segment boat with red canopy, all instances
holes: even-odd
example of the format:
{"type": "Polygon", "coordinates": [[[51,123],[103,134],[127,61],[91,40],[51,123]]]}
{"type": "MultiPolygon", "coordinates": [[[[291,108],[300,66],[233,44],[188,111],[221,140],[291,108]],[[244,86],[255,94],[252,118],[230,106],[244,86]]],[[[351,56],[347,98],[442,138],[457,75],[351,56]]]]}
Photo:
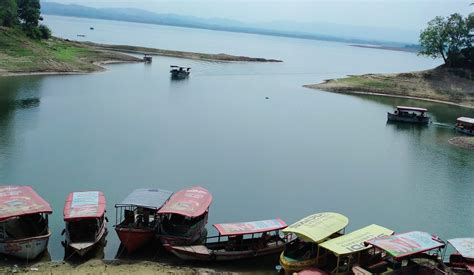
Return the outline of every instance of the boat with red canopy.
{"type": "Polygon", "coordinates": [[[457,238],[453,239],[449,239],[447,242],[457,251],[449,256],[449,261],[447,264],[451,269],[454,272],[461,274],[474,274],[474,238],[457,238]]]}
{"type": "Polygon", "coordinates": [[[0,253],[24,259],[32,259],[37,258],[40,254],[46,250],[51,233],[48,224],[48,214],[52,213],[51,206],[29,186],[0,186],[0,253]]]}
{"type": "Polygon", "coordinates": [[[211,237],[207,238],[205,243],[201,245],[181,246],[176,246],[168,244],[164,244],[165,248],[183,260],[212,261],[223,261],[244,259],[280,253],[283,249],[287,240],[280,235],[280,230],[288,227],[282,219],[277,219],[237,223],[217,224],[213,225],[218,232],[218,236],[211,237]]]}
{"type": "Polygon", "coordinates": [[[424,108],[413,107],[401,106],[397,106],[394,112],[392,113],[388,112],[387,117],[388,121],[405,122],[421,124],[426,124],[430,122],[430,117],[426,115],[426,114],[428,110],[424,108]]]}
{"type": "Polygon", "coordinates": [[[96,244],[100,242],[104,243],[107,232],[107,220],[105,216],[106,209],[106,203],[104,194],[99,191],[89,191],[85,192],[73,192],[69,194],[65,202],[64,211],[65,230],[62,232],[66,234],[64,243],[63,244],[66,248],[70,248],[81,256],[83,256],[93,248],[96,244]]]}
{"type": "Polygon", "coordinates": [[[122,244],[126,249],[128,253],[131,253],[154,239],[155,234],[160,225],[160,222],[157,215],[157,211],[163,206],[173,193],[167,190],[151,188],[144,188],[140,189],[136,189],[131,193],[120,203],[115,205],[116,211],[116,221],[115,230],[122,244]]]}
{"type": "Polygon", "coordinates": [[[207,231],[205,227],[208,220],[208,214],[212,199],[212,195],[205,188],[198,186],[183,189],[173,194],[158,212],[161,220],[161,227],[159,231],[159,237],[163,243],[169,243],[175,245],[190,245],[203,240],[207,237],[207,231]]]}

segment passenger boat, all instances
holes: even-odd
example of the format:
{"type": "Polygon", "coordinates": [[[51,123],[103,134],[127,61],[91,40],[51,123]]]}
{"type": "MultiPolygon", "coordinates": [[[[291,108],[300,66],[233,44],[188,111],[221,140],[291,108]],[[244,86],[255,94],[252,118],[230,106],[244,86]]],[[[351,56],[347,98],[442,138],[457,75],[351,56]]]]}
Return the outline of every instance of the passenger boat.
{"type": "Polygon", "coordinates": [[[447,264],[454,273],[459,274],[474,274],[474,238],[454,238],[456,239],[451,239],[447,241],[456,251],[456,252],[450,255],[449,260],[447,264]]]}
{"type": "Polygon", "coordinates": [[[412,107],[402,106],[397,106],[393,113],[388,112],[387,117],[388,121],[404,122],[422,124],[426,124],[430,122],[430,117],[426,115],[426,114],[428,110],[423,108],[412,107]]]}
{"type": "Polygon", "coordinates": [[[93,248],[100,242],[104,243],[107,232],[107,219],[105,216],[106,201],[103,193],[98,191],[90,191],[86,192],[73,192],[69,194],[66,200],[64,208],[64,212],[65,230],[63,230],[63,235],[65,232],[65,241],[63,244],[66,248],[70,248],[75,252],[81,256],[83,256],[93,248]]]}
{"type": "Polygon", "coordinates": [[[311,215],[300,220],[284,229],[282,233],[296,235],[292,241],[285,245],[285,249],[280,256],[280,264],[287,274],[304,270],[321,262],[325,259],[323,255],[318,255],[319,244],[329,239],[343,235],[345,229],[349,222],[348,218],[341,214],[330,212],[324,212],[311,215]]]}
{"type": "Polygon", "coordinates": [[[207,225],[209,208],[212,201],[212,195],[205,188],[198,186],[183,189],[173,194],[158,212],[161,222],[159,233],[160,240],[164,243],[169,243],[175,245],[190,245],[200,241],[202,242],[207,236],[206,223],[207,225]]]}
{"type": "Polygon", "coordinates": [[[115,230],[122,244],[126,249],[128,253],[131,253],[154,239],[157,228],[159,228],[160,222],[157,218],[157,212],[170,197],[173,193],[170,191],[159,189],[145,189],[136,189],[130,194],[120,203],[115,205],[116,211],[116,221],[115,230]]]}
{"type": "Polygon", "coordinates": [[[213,225],[218,232],[218,236],[207,238],[205,243],[201,245],[181,246],[176,246],[168,244],[164,244],[166,249],[180,258],[184,260],[207,261],[226,261],[252,258],[267,255],[276,254],[282,251],[287,240],[280,235],[279,231],[287,226],[285,222],[280,219],[267,220],[239,223],[217,224],[213,225]]]}
{"type": "Polygon", "coordinates": [[[148,54],[144,54],[143,61],[146,63],[151,63],[152,61],[152,56],[151,56],[148,54]]]}
{"type": "Polygon", "coordinates": [[[317,255],[324,255],[325,259],[321,263],[317,263],[316,267],[322,268],[331,274],[352,274],[352,268],[357,265],[369,263],[379,260],[382,255],[370,255],[367,251],[372,247],[364,245],[366,241],[379,237],[390,236],[395,232],[391,230],[378,225],[373,224],[336,238],[331,239],[320,244],[317,255]]]}
{"type": "Polygon", "coordinates": [[[445,269],[441,258],[445,247],[445,243],[435,236],[425,232],[417,231],[406,232],[408,233],[395,234],[391,236],[379,237],[365,242],[365,245],[371,247],[368,252],[372,259],[361,260],[358,269],[359,272],[365,271],[371,274],[445,274],[445,269]],[[380,259],[375,257],[380,255],[380,259]]]}
{"type": "Polygon", "coordinates": [[[189,67],[182,67],[173,65],[169,67],[171,67],[170,74],[171,72],[171,77],[175,79],[183,79],[189,76],[191,68],[189,67]]]}
{"type": "Polygon", "coordinates": [[[474,135],[474,118],[463,117],[459,117],[456,122],[455,129],[456,131],[469,135],[474,135]]]}
{"type": "Polygon", "coordinates": [[[0,253],[28,260],[36,258],[46,250],[51,233],[48,226],[48,214],[53,213],[50,205],[42,198],[29,186],[0,186],[0,253]]]}

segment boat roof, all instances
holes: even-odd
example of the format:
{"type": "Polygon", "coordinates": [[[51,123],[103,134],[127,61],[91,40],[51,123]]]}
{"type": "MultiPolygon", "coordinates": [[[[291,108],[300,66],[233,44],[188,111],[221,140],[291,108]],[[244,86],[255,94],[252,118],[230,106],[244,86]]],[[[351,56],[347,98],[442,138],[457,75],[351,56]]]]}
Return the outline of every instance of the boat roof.
{"type": "Polygon", "coordinates": [[[65,203],[64,210],[64,221],[71,221],[79,219],[90,218],[98,218],[102,217],[105,213],[105,208],[106,204],[105,197],[103,193],[99,191],[88,191],[84,192],[71,192],[68,196],[65,203]]]}
{"type": "Polygon", "coordinates": [[[464,117],[460,117],[456,119],[458,120],[456,121],[468,124],[474,124],[474,118],[464,117]]]}
{"type": "Polygon", "coordinates": [[[196,186],[189,188],[183,189],[173,194],[171,197],[163,206],[158,212],[160,214],[176,214],[188,217],[197,217],[203,215],[208,209],[212,201],[212,196],[209,191],[204,188],[200,186],[196,186]]]}
{"type": "Polygon", "coordinates": [[[213,225],[217,230],[221,236],[230,236],[250,234],[260,233],[278,230],[288,227],[285,222],[279,218],[276,219],[247,222],[238,223],[216,224],[213,225]]]}
{"type": "Polygon", "coordinates": [[[360,229],[347,234],[340,237],[329,240],[319,245],[323,247],[338,256],[342,255],[355,253],[364,250],[368,248],[363,243],[367,241],[377,237],[387,236],[392,235],[394,231],[375,224],[373,224],[360,229]]]}
{"type": "Polygon", "coordinates": [[[325,240],[333,234],[345,228],[349,224],[349,219],[343,215],[337,213],[329,212],[324,212],[322,213],[317,213],[304,218],[297,222],[289,226],[282,231],[285,233],[293,233],[297,235],[301,239],[308,242],[312,242],[319,243],[325,240]]]}
{"type": "Polygon", "coordinates": [[[398,259],[417,254],[421,253],[445,246],[444,242],[443,242],[432,235],[428,233],[419,231],[413,231],[404,233],[372,239],[365,242],[366,245],[371,245],[385,251],[390,255],[396,259],[398,259]]]}
{"type": "Polygon", "coordinates": [[[463,257],[467,259],[474,260],[474,238],[454,238],[447,241],[461,254],[462,258],[463,257]]]}
{"type": "Polygon", "coordinates": [[[397,106],[396,108],[399,110],[413,111],[422,112],[427,112],[428,110],[424,108],[415,107],[403,106],[397,106]]]}
{"type": "Polygon", "coordinates": [[[131,193],[120,203],[115,205],[115,207],[126,206],[130,205],[153,209],[158,209],[162,207],[165,202],[169,199],[173,192],[161,189],[151,188],[142,188],[135,190],[131,193]]]}
{"type": "Polygon", "coordinates": [[[40,196],[29,186],[0,186],[0,221],[4,221],[15,217],[39,213],[44,213],[51,214],[52,210],[48,202],[47,202],[40,196]]]}
{"type": "Polygon", "coordinates": [[[174,65],[170,65],[171,68],[182,68],[191,69],[191,67],[186,67],[174,65]]]}

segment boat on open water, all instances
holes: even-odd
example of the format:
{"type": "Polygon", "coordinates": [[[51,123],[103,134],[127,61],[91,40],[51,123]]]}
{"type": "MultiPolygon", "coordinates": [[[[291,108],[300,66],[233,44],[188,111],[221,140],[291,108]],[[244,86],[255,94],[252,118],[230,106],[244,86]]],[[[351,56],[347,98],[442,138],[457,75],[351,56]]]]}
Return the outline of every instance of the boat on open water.
{"type": "Polygon", "coordinates": [[[456,122],[455,129],[456,131],[469,135],[474,135],[474,118],[463,117],[459,117],[456,122]]]}
{"type": "Polygon", "coordinates": [[[183,79],[188,77],[190,73],[191,68],[189,67],[183,67],[172,65],[169,67],[171,68],[170,72],[173,79],[183,79]]]}
{"type": "Polygon", "coordinates": [[[184,260],[207,261],[224,261],[245,259],[268,255],[276,254],[282,251],[287,240],[280,235],[280,230],[287,227],[285,222],[280,219],[266,220],[249,222],[235,223],[217,224],[213,225],[218,232],[218,236],[211,237],[207,238],[205,243],[201,245],[181,246],[176,246],[168,244],[164,244],[166,249],[180,258],[184,260]]]}
{"type": "Polygon", "coordinates": [[[36,258],[46,250],[51,233],[48,224],[48,215],[52,213],[51,206],[29,186],[0,186],[0,253],[7,255],[29,260],[36,258]]]}
{"type": "Polygon", "coordinates": [[[69,248],[82,257],[99,243],[105,243],[105,239],[107,234],[107,219],[105,216],[106,203],[104,193],[97,191],[87,191],[85,192],[73,192],[69,194],[66,200],[64,208],[64,214],[65,228],[62,233],[65,234],[65,241],[63,244],[65,248],[69,248]]]}
{"type": "Polygon", "coordinates": [[[128,253],[131,253],[153,240],[157,230],[160,226],[160,222],[158,218],[157,212],[171,196],[172,192],[167,190],[147,188],[135,190],[130,194],[120,203],[115,205],[116,211],[116,221],[115,230],[122,244],[126,249],[128,253]]]}
{"type": "Polygon", "coordinates": [[[160,216],[161,224],[159,232],[159,237],[162,242],[177,245],[188,245],[200,243],[207,237],[207,233],[206,226],[208,219],[209,208],[212,201],[212,196],[207,189],[199,186],[183,189],[173,194],[169,200],[164,204],[162,208],[158,210],[158,215],[160,216]]]}
{"type": "Polygon", "coordinates": [[[427,114],[427,109],[423,108],[413,107],[401,106],[397,106],[394,111],[393,113],[388,112],[387,117],[388,121],[401,122],[413,123],[420,124],[427,124],[430,122],[430,118],[427,114]]]}

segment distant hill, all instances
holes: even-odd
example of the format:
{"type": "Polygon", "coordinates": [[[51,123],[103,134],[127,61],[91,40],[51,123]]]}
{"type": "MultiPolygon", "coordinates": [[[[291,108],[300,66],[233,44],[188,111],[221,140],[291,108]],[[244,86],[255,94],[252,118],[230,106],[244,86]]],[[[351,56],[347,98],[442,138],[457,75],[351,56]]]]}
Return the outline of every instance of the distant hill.
{"type": "MultiPolygon", "coordinates": [[[[367,31],[363,27],[343,26],[335,24],[303,25],[298,23],[286,22],[277,22],[261,24],[250,24],[238,21],[218,18],[207,19],[190,16],[185,16],[173,14],[160,14],[140,9],[126,8],[95,8],[72,4],[68,5],[50,2],[41,2],[41,12],[45,14],[78,17],[123,21],[164,25],[215,30],[234,32],[248,33],[298,38],[349,43],[379,45],[398,47],[404,47],[406,43],[379,40],[375,40],[346,36],[351,33],[366,33],[367,31]],[[331,26],[335,33],[342,33],[343,36],[315,33],[308,29],[331,31],[331,26]],[[297,32],[295,29],[302,30],[297,32]]],[[[391,30],[371,28],[375,32],[386,32],[391,30]]]]}

